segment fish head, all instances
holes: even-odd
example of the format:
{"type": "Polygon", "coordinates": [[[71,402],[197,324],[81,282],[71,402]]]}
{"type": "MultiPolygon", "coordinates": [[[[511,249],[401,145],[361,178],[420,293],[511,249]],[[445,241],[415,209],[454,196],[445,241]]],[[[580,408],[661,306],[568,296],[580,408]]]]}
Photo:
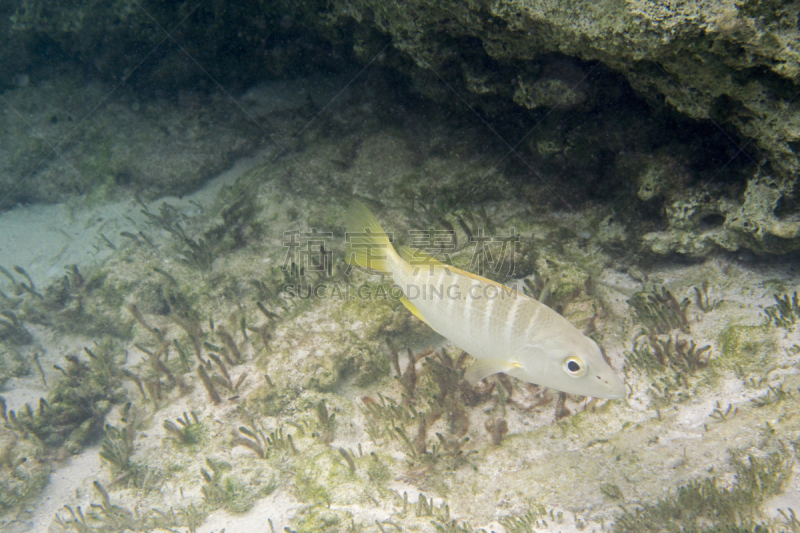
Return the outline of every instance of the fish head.
{"type": "Polygon", "coordinates": [[[614,371],[605,360],[597,344],[592,340],[576,331],[574,335],[568,337],[556,336],[535,345],[531,344],[526,347],[529,353],[519,358],[529,375],[537,377],[532,382],[572,394],[608,399],[616,399],[625,397],[626,393],[624,382],[614,371]],[[527,363],[533,363],[529,369],[527,363]],[[545,368],[541,368],[543,361],[545,368]]]}

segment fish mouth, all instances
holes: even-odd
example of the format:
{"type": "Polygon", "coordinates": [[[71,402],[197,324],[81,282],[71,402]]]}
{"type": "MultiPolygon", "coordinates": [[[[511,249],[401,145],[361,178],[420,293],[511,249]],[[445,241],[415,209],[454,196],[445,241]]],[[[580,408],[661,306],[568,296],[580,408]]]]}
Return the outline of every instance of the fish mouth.
{"type": "Polygon", "coordinates": [[[620,393],[618,392],[614,392],[604,395],[604,399],[614,400],[617,399],[621,399],[625,397],[625,393],[624,391],[620,393]]]}
{"type": "Polygon", "coordinates": [[[617,378],[610,391],[605,397],[607,399],[620,399],[625,398],[627,392],[623,381],[617,378]]]}
{"type": "Polygon", "coordinates": [[[604,382],[605,387],[602,395],[598,395],[597,397],[611,400],[625,398],[627,391],[624,382],[618,376],[614,375],[607,378],[604,378],[599,375],[596,377],[604,382]]]}

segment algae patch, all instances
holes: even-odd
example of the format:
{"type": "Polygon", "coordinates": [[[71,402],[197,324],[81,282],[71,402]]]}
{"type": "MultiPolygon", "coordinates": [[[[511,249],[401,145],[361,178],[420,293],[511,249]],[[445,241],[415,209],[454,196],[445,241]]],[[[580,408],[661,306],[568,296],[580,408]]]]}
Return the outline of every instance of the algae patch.
{"type": "Polygon", "coordinates": [[[764,326],[754,326],[732,325],[727,327],[719,334],[718,341],[721,356],[714,361],[725,367],[742,370],[748,373],[763,371],[774,362],[777,347],[768,328],[764,326]]]}

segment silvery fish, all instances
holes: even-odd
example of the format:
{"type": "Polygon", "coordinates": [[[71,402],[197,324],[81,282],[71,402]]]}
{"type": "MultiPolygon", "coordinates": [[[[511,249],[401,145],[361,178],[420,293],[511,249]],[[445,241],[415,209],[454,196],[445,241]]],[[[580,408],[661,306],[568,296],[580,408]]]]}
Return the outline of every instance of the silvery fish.
{"type": "Polygon", "coordinates": [[[403,246],[395,250],[376,218],[361,202],[353,201],[348,210],[347,263],[369,270],[390,274],[403,293],[402,302],[413,314],[477,360],[466,372],[466,380],[475,383],[493,374],[502,372],[524,381],[549,387],[572,394],[611,399],[622,398],[626,392],[624,383],[605,361],[597,344],[585,336],[566,319],[538,301],[496,282],[442,263],[427,255],[403,246]]]}

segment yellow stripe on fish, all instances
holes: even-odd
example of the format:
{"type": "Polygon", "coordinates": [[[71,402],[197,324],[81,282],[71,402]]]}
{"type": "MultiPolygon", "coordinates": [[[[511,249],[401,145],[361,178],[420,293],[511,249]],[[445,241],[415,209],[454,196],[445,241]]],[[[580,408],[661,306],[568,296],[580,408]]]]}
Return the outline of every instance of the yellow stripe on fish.
{"type": "Polygon", "coordinates": [[[603,398],[622,398],[625,394],[624,383],[605,361],[596,343],[584,335],[566,319],[542,303],[499,283],[442,263],[431,257],[403,246],[395,250],[379,222],[361,202],[353,200],[348,211],[347,260],[351,265],[391,275],[403,293],[402,303],[417,317],[477,360],[468,370],[465,376],[472,384],[500,371],[519,379],[574,394],[603,398]]]}

